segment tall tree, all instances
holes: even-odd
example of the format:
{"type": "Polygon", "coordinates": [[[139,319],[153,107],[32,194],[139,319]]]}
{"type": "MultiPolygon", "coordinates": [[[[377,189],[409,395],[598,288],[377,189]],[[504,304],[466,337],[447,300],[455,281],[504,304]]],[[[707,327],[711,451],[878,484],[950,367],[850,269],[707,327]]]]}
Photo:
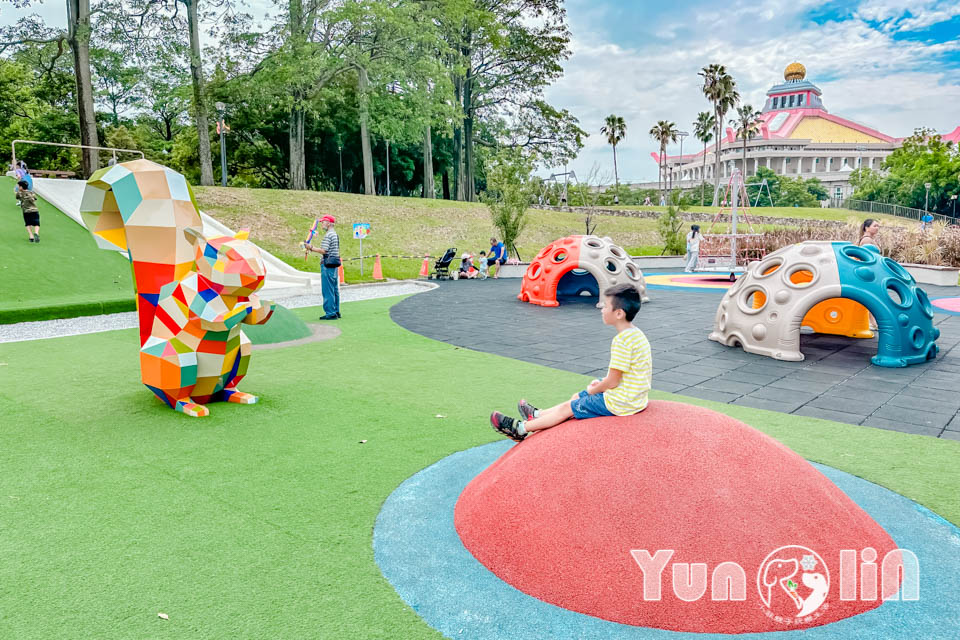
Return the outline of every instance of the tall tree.
{"type": "Polygon", "coordinates": [[[666,149],[667,144],[676,142],[678,137],[678,131],[675,123],[667,121],[661,120],[648,131],[652,137],[657,140],[660,146],[659,161],[660,159],[660,176],[664,179],[662,180],[663,186],[661,189],[661,199],[665,199],[664,189],[666,185],[666,177],[663,167],[663,161],[665,157],[666,149]]]}
{"type": "MultiPolygon", "coordinates": [[[[90,55],[90,42],[92,30],[91,17],[102,9],[91,10],[90,0],[66,0],[67,25],[65,32],[47,27],[37,15],[27,16],[16,23],[0,30],[0,54],[9,48],[29,43],[56,43],[58,47],[58,56],[64,52],[64,45],[69,46],[73,56],[73,64],[76,83],[76,98],[80,135],[80,143],[86,147],[99,146],[94,105],[94,95],[91,72],[90,55]]],[[[82,169],[85,176],[91,175],[99,166],[98,152],[87,148],[81,151],[82,169]]],[[[26,7],[31,5],[31,0],[20,0],[19,6],[26,7]]]]}
{"type": "Polygon", "coordinates": [[[747,141],[755,136],[758,132],[762,121],[761,112],[756,110],[750,104],[745,104],[737,108],[737,117],[730,120],[730,123],[735,129],[737,137],[743,140],[742,179],[746,181],[747,173],[747,164],[746,151],[747,141]]]}
{"type": "Polygon", "coordinates": [[[727,72],[724,66],[719,64],[709,64],[698,73],[703,79],[702,91],[706,98],[713,103],[715,123],[715,136],[716,144],[713,206],[717,206],[719,193],[720,175],[721,128],[726,114],[731,108],[739,102],[739,96],[734,79],[727,72]]]}
{"type": "MultiPolygon", "coordinates": [[[[456,199],[475,201],[477,176],[475,146],[481,139],[479,121],[500,119],[512,129],[521,130],[524,117],[532,117],[553,125],[546,142],[535,142],[527,150],[555,144],[568,135],[569,113],[555,112],[564,116],[558,119],[544,113],[543,89],[562,74],[561,61],[569,56],[569,32],[562,0],[465,0],[465,11],[442,21],[453,54],[448,58],[456,102],[460,112],[454,120],[453,137],[453,162],[456,199]]],[[[510,140],[506,140],[507,146],[515,146],[510,140]]]]}
{"type": "Polygon", "coordinates": [[[619,203],[619,186],[616,147],[626,137],[626,127],[625,120],[620,116],[613,114],[606,116],[604,126],[600,128],[600,133],[606,136],[607,142],[612,145],[613,151],[615,182],[614,204],[619,203]]]}
{"type": "Polygon", "coordinates": [[[97,89],[96,93],[110,111],[114,125],[120,125],[120,112],[125,112],[139,103],[142,96],[139,86],[143,78],[142,70],[135,66],[127,64],[125,57],[120,52],[104,48],[96,47],[91,50],[91,60],[97,89]]]}
{"type": "Polygon", "coordinates": [[[704,186],[706,179],[705,175],[706,153],[707,144],[712,140],[715,123],[714,115],[707,111],[698,113],[697,119],[693,124],[695,137],[703,143],[702,171],[701,172],[701,207],[704,203],[704,186]]]}
{"type": "Polygon", "coordinates": [[[201,184],[206,186],[213,185],[213,174],[210,141],[210,130],[202,60],[199,28],[200,24],[200,19],[198,7],[200,0],[175,0],[183,5],[187,11],[187,20],[190,52],[189,57],[193,95],[193,109],[198,138],[198,149],[200,165],[201,184]]]}

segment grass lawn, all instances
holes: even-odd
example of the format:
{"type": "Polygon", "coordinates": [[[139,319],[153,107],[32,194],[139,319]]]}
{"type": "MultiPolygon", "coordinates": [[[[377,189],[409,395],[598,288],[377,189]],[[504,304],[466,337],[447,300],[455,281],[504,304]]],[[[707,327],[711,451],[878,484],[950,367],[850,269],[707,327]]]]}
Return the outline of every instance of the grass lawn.
{"type": "MultiPolygon", "coordinates": [[[[449,247],[474,254],[489,248],[489,237],[498,233],[492,225],[487,207],[481,204],[414,198],[371,196],[325,192],[199,187],[194,190],[204,212],[233,228],[249,227],[254,241],[299,269],[313,271],[320,270],[320,261],[312,255],[306,262],[299,247],[316,216],[330,213],[337,217],[343,257],[360,257],[360,243],[352,238],[352,223],[371,222],[372,232],[363,247],[365,258],[364,278],[360,276],[359,260],[345,261],[346,279],[350,283],[372,280],[373,254],[419,256],[430,253],[430,264],[449,247]]],[[[518,243],[522,259],[529,260],[545,245],[563,236],[585,233],[584,214],[577,212],[559,212],[530,209],[528,221],[518,243]]],[[[649,247],[648,254],[659,255],[662,246],[655,220],[597,214],[596,234],[611,238],[622,247],[649,247]]],[[[400,259],[382,258],[383,274],[389,278],[416,278],[423,258],[400,259]]],[[[768,224],[755,224],[756,232],[776,228],[768,224]]],[[[718,224],[713,232],[727,232],[729,224],[718,224]]]]}
{"type": "Polygon", "coordinates": [[[13,196],[15,183],[11,177],[0,177],[0,249],[4,253],[0,273],[0,323],[90,315],[135,309],[130,263],[117,253],[98,249],[90,233],[42,199],[38,201],[41,217],[41,244],[28,243],[21,210],[13,196]]]}
{"type": "MultiPolygon", "coordinates": [[[[406,478],[448,454],[499,438],[486,423],[490,409],[514,407],[519,391],[546,404],[562,400],[586,382],[587,377],[451,346],[405,331],[388,318],[396,298],[345,304],[338,339],[290,348],[255,352],[242,389],[262,395],[256,406],[213,404],[210,418],[192,420],[161,405],[140,383],[135,330],[0,345],[0,469],[0,638],[439,638],[404,604],[381,575],[373,560],[372,527],[383,500],[406,478]],[[481,383],[450,383],[452,371],[498,371],[481,383]]],[[[803,456],[861,476],[914,499],[953,522],[960,523],[960,443],[688,399],[683,399],[727,413],[776,437],[803,456]]],[[[318,309],[296,310],[303,318],[316,317],[318,309]]],[[[663,392],[655,398],[682,399],[663,392]]]]}

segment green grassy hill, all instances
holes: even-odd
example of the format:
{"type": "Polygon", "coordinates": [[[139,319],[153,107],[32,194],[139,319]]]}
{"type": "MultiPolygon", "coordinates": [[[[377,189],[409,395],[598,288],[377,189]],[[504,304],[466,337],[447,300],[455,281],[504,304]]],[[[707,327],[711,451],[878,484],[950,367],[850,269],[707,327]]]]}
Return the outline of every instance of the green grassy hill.
{"type": "Polygon", "coordinates": [[[86,230],[42,199],[38,203],[41,215],[41,244],[28,243],[21,212],[14,197],[15,181],[9,177],[0,177],[0,250],[3,256],[0,272],[0,324],[32,320],[41,320],[133,310],[135,306],[130,263],[116,252],[98,249],[92,237],[86,230]]]}
{"type": "MultiPolygon", "coordinates": [[[[345,261],[347,282],[370,280],[374,254],[420,256],[430,253],[431,261],[449,247],[456,247],[459,252],[475,253],[489,248],[489,237],[498,234],[491,223],[488,208],[481,204],[413,198],[371,196],[325,192],[199,187],[194,190],[204,212],[235,229],[248,227],[255,242],[299,269],[318,272],[321,263],[315,254],[305,260],[300,246],[315,218],[330,213],[337,218],[342,254],[345,258],[360,257],[360,243],[352,238],[352,223],[371,222],[371,235],[363,243],[365,274],[361,279],[359,260],[345,261]]],[[[519,239],[518,248],[522,258],[529,260],[546,244],[563,236],[585,232],[584,215],[580,213],[530,210],[526,227],[519,239]]],[[[597,214],[597,234],[606,235],[635,254],[659,254],[662,247],[655,220],[597,214]]],[[[402,278],[416,277],[423,258],[402,259],[382,258],[382,266],[385,277],[402,278]]],[[[842,210],[783,208],[770,210],[771,215],[811,219],[816,216],[845,220],[855,212],[842,210]]],[[[767,224],[756,224],[757,231],[772,228],[767,224]]],[[[694,210],[717,211],[708,207],[694,210]]]]}

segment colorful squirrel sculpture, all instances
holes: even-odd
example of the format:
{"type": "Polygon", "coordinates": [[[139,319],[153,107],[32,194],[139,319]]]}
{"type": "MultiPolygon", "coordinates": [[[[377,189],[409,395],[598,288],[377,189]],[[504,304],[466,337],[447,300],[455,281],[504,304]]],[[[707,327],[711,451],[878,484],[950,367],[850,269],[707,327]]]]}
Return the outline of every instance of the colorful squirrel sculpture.
{"type": "Polygon", "coordinates": [[[273,303],[260,301],[256,293],[263,285],[265,268],[258,249],[249,241],[246,229],[232,236],[205,238],[195,200],[183,175],[148,160],[137,160],[99,170],[87,181],[80,213],[101,248],[125,251],[131,261],[136,290],[140,330],[140,361],[142,382],[171,407],[195,418],[210,414],[206,402],[223,401],[251,404],[258,398],[235,388],[247,371],[252,345],[241,329],[242,324],[264,324],[275,309],[273,303]]]}

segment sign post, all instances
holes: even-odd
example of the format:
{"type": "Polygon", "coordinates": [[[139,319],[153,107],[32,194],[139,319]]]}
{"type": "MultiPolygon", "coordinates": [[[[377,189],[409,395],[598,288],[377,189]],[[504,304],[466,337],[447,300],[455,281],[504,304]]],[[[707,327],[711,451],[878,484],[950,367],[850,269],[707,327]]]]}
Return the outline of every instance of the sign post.
{"type": "Polygon", "coordinates": [[[363,239],[370,233],[371,223],[353,223],[353,235],[354,239],[358,239],[360,242],[360,273],[362,277],[364,272],[363,267],[363,239]]]}

